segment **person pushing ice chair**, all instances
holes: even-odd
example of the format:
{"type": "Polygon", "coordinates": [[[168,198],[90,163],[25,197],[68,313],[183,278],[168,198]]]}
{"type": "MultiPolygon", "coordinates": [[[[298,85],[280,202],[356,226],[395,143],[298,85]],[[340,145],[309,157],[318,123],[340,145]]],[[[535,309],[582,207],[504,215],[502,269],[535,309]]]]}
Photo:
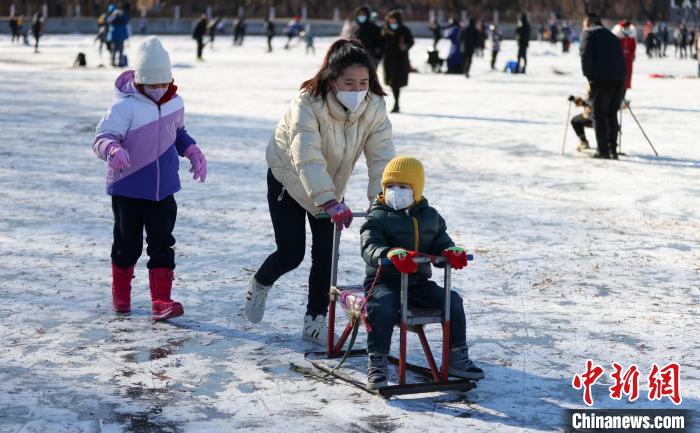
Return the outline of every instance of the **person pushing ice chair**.
{"type": "MultiPolygon", "coordinates": [[[[397,321],[397,314],[401,308],[401,284],[402,274],[408,274],[408,307],[441,308],[445,305],[445,290],[431,279],[431,262],[423,257],[444,256],[452,269],[460,270],[467,265],[467,255],[464,249],[456,246],[448,234],[445,221],[423,196],[425,179],[423,166],[420,161],[411,157],[401,156],[393,159],[386,165],[381,182],[383,192],[373,201],[366,220],[361,229],[361,246],[362,256],[366,264],[366,274],[364,284],[367,300],[366,304],[368,369],[368,388],[375,389],[385,387],[389,378],[388,357],[393,329],[397,321]],[[393,266],[379,266],[389,260],[393,266]]],[[[466,323],[462,299],[456,292],[451,291],[449,312],[444,312],[445,316],[451,318],[449,329],[449,375],[474,380],[485,378],[483,370],[475,365],[469,357],[466,339],[466,323]]]]}

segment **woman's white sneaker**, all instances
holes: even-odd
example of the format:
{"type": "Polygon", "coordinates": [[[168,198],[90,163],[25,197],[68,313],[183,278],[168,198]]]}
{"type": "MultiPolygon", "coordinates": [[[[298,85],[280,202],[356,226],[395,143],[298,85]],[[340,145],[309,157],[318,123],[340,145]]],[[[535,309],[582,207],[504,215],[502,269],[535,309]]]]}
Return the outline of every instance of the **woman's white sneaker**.
{"type": "Polygon", "coordinates": [[[253,275],[250,281],[248,289],[246,293],[245,311],[245,315],[248,320],[253,323],[258,323],[262,320],[264,313],[265,305],[268,293],[272,286],[265,286],[259,283],[253,275]]]}
{"type": "Polygon", "coordinates": [[[302,336],[303,340],[312,342],[323,346],[327,346],[328,334],[328,328],[325,316],[320,314],[313,318],[307,313],[304,318],[304,324],[302,336]]]}

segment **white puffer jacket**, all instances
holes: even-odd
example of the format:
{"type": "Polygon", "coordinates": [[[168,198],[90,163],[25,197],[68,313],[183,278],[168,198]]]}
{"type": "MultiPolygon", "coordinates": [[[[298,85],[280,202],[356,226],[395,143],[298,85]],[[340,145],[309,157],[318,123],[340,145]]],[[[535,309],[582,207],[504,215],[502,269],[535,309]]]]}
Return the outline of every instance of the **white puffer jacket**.
{"type": "Polygon", "coordinates": [[[332,91],[328,93],[325,101],[320,97],[315,97],[302,91],[292,102],[288,110],[277,126],[273,137],[267,147],[266,158],[273,175],[284,187],[286,192],[309,212],[315,215],[320,212],[320,206],[332,199],[341,200],[345,193],[347,184],[355,164],[363,151],[367,162],[369,179],[367,195],[371,201],[381,190],[381,178],[385,165],[395,156],[391,124],[387,116],[384,99],[370,92],[354,113],[348,113],[332,91]]]}

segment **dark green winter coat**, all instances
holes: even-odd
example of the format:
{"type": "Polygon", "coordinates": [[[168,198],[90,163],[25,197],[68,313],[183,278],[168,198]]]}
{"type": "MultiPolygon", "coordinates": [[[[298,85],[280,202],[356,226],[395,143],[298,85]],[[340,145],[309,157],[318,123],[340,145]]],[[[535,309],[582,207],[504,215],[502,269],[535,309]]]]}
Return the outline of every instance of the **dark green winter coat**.
{"type": "Polygon", "coordinates": [[[404,25],[402,23],[397,30],[392,30],[385,25],[381,31],[381,36],[384,41],[384,56],[383,60],[384,70],[384,80],[386,85],[392,88],[399,88],[407,86],[410,71],[409,50],[414,44],[414,39],[410,29],[404,25]]]}
{"type": "MultiPolygon", "coordinates": [[[[382,199],[376,198],[372,204],[369,215],[361,228],[361,244],[362,256],[367,265],[366,274],[368,278],[374,278],[380,258],[385,258],[391,248],[400,248],[438,256],[447,248],[455,245],[447,233],[445,221],[434,208],[429,206],[427,199],[423,198],[417,203],[407,209],[397,211],[382,203],[382,199]]],[[[417,273],[409,275],[409,285],[412,280],[432,277],[431,267],[429,263],[419,264],[417,273]]],[[[392,266],[382,268],[381,280],[385,281],[400,280],[400,273],[392,266]]]]}

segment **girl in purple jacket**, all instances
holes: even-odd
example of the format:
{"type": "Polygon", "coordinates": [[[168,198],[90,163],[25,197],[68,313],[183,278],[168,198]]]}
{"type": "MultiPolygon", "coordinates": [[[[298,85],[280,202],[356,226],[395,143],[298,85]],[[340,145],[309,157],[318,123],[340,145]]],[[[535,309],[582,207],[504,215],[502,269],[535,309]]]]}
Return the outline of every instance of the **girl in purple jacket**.
{"type": "Polygon", "coordinates": [[[107,162],[107,193],[112,196],[112,207],[114,215],[114,238],[111,255],[112,261],[112,293],[114,310],[123,314],[130,312],[130,296],[134,267],[142,252],[144,227],[146,232],[150,289],[153,320],[164,320],[182,315],[184,311],[182,304],[171,299],[174,263],[174,238],[172,233],[176,219],[177,207],[173,194],[181,188],[178,174],[179,156],[187,157],[192,165],[193,178],[204,182],[206,175],[206,159],[192,137],[187,134],[184,125],[184,101],[176,94],[177,88],[173,83],[169,55],[156,37],[147,38],[138,48],[135,70],[126,71],[117,78],[115,85],[116,100],[98,124],[93,149],[98,156],[107,162]]]}

